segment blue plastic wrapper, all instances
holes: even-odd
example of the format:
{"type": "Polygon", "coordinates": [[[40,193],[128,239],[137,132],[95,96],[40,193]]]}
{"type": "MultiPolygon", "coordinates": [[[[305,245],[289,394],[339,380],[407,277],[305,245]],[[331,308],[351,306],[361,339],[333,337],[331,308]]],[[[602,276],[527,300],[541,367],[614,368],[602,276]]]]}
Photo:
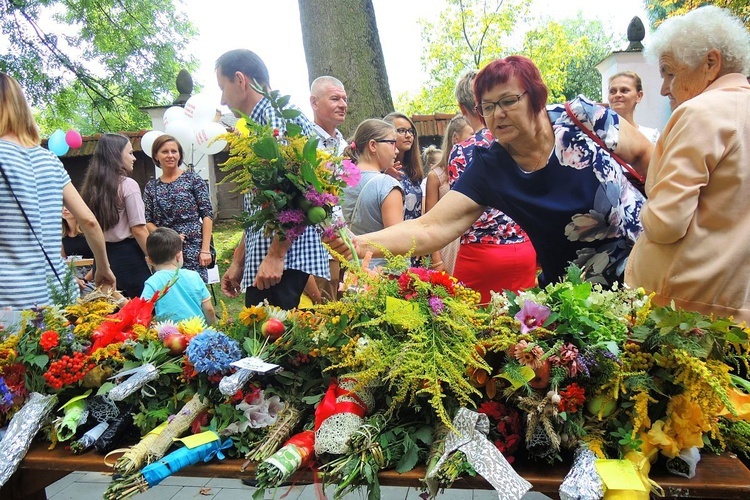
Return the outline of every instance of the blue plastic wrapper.
{"type": "Polygon", "coordinates": [[[160,460],[149,465],[143,468],[141,472],[150,488],[160,483],[161,481],[185,467],[196,464],[201,461],[208,462],[215,456],[222,461],[225,457],[222,451],[230,448],[234,445],[231,439],[227,439],[223,441],[217,440],[196,447],[191,449],[186,447],[181,448],[167,455],[160,460]]]}

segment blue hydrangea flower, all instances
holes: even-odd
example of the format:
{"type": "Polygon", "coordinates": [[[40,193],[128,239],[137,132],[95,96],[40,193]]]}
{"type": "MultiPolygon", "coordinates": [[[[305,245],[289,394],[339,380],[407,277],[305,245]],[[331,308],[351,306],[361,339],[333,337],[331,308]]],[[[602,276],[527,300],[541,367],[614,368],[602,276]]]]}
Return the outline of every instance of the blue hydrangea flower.
{"type": "Polygon", "coordinates": [[[242,356],[242,352],[238,342],[224,334],[212,329],[207,329],[193,338],[188,345],[186,352],[188,359],[194,366],[197,372],[211,375],[223,373],[229,370],[232,362],[239,360],[242,356]]]}
{"type": "Polygon", "coordinates": [[[10,406],[13,402],[13,395],[11,391],[6,384],[4,378],[0,376],[0,406],[10,406]]]}

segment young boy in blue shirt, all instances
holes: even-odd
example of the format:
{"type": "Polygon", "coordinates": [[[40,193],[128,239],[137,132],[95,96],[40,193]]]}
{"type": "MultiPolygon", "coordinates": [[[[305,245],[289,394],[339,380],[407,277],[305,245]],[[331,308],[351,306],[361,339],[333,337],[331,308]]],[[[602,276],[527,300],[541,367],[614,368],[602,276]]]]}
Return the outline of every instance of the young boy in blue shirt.
{"type": "Polygon", "coordinates": [[[179,234],[171,228],[161,227],[151,233],[147,239],[148,262],[155,270],[154,274],[146,280],[142,294],[143,299],[151,299],[156,292],[161,290],[177,275],[177,279],[164,295],[158,299],[155,305],[155,317],[160,320],[171,320],[176,322],[197,316],[205,318],[207,324],[212,325],[216,320],[215,311],[210,299],[210,294],[204,282],[198,273],[192,270],[182,269],[183,261],[182,240],[179,234]]]}

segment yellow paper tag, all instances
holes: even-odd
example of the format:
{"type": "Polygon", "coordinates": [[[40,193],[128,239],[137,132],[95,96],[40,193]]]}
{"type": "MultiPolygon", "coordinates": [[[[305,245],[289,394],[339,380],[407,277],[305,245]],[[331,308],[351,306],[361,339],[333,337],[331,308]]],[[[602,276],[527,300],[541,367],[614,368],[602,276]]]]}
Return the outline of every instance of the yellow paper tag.
{"type": "Polygon", "coordinates": [[[181,441],[187,448],[192,449],[197,447],[220,439],[216,433],[212,431],[206,431],[201,433],[192,435],[184,438],[173,438],[174,441],[181,441]]]}
{"type": "Polygon", "coordinates": [[[418,305],[404,300],[392,297],[386,297],[386,308],[385,306],[386,313],[393,313],[414,312],[418,311],[418,305]]]}
{"type": "MultiPolygon", "coordinates": [[[[525,381],[528,382],[535,378],[536,375],[533,369],[529,366],[522,366],[520,371],[525,381]]],[[[497,377],[503,378],[507,380],[511,383],[513,390],[517,389],[523,385],[520,381],[512,380],[508,375],[504,373],[500,373],[497,377]]]]}
{"type": "Polygon", "coordinates": [[[159,435],[167,426],[169,422],[169,420],[165,421],[161,424],[146,434],[148,435],[159,435]]]}
{"type": "Polygon", "coordinates": [[[595,464],[597,471],[608,490],[628,490],[644,492],[647,491],[637,472],[633,463],[629,460],[603,459],[598,459],[595,464]]]}

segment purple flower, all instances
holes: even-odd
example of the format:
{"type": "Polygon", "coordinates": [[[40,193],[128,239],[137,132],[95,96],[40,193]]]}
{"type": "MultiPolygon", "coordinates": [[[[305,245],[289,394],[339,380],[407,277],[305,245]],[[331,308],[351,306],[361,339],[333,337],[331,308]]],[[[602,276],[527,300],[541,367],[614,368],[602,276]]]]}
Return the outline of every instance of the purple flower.
{"type": "Polygon", "coordinates": [[[287,238],[291,241],[295,240],[305,232],[306,226],[302,224],[299,224],[285,230],[285,234],[287,238]]]}
{"type": "Polygon", "coordinates": [[[298,224],[302,223],[305,219],[306,215],[302,210],[296,209],[292,209],[290,210],[284,210],[279,213],[278,219],[281,224],[298,224]]]}
{"type": "Polygon", "coordinates": [[[317,192],[314,188],[310,188],[305,194],[305,198],[312,203],[313,206],[317,206],[334,205],[338,203],[338,199],[336,196],[329,193],[321,193],[317,192]]]}
{"type": "Polygon", "coordinates": [[[439,297],[435,296],[431,296],[428,301],[429,304],[432,310],[433,314],[438,315],[442,313],[445,309],[445,305],[443,301],[439,297]]]}
{"type": "Polygon", "coordinates": [[[547,307],[536,303],[530,300],[526,300],[520,311],[515,315],[515,319],[519,321],[521,325],[521,333],[525,334],[535,329],[544,324],[544,321],[549,317],[551,310],[547,307]]]}
{"type": "Polygon", "coordinates": [[[340,219],[336,219],[329,225],[321,229],[323,239],[328,240],[333,239],[337,235],[338,235],[340,230],[346,227],[346,222],[340,219]]]}
{"type": "Polygon", "coordinates": [[[356,186],[359,182],[361,177],[361,172],[357,166],[352,161],[348,159],[344,159],[341,164],[343,171],[341,178],[346,184],[350,187],[356,186]]]}

